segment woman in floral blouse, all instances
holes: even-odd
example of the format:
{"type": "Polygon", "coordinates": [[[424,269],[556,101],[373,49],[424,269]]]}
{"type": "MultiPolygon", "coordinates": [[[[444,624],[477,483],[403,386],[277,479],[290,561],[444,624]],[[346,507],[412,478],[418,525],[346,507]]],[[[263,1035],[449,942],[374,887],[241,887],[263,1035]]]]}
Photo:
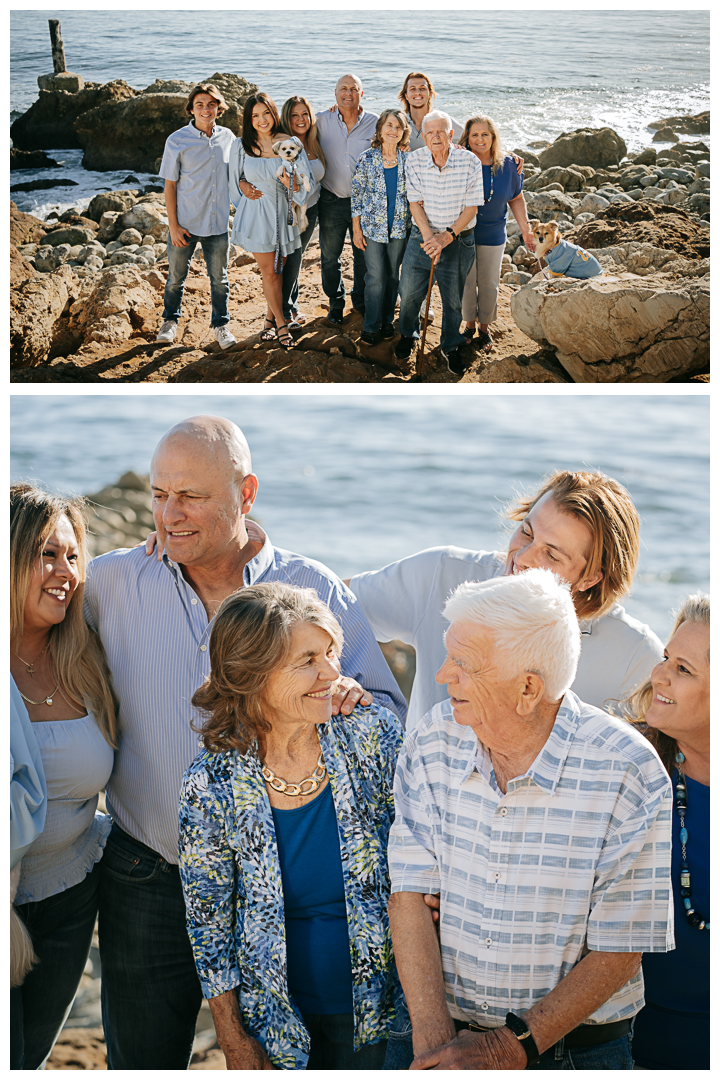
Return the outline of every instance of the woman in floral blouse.
{"type": "Polygon", "coordinates": [[[401,110],[388,109],[381,114],[369,149],[361,154],[353,176],[351,188],[351,209],[353,220],[353,244],[365,252],[366,277],[365,282],[365,313],[362,340],[372,346],[382,339],[394,338],[394,315],[399,285],[400,266],[404,255],[411,224],[410,211],[406,193],[404,158],[410,147],[410,132],[407,118],[401,110]]]}
{"type": "Polygon", "coordinates": [[[383,707],[356,708],[349,716],[331,716],[333,684],[338,677],[342,630],[332,613],[313,590],[276,583],[247,587],[227,599],[218,611],[210,640],[211,674],[192,701],[205,715],[201,752],[184,775],[180,806],[180,870],[185,894],[188,930],[204,995],[208,1000],[228,1069],[382,1069],[388,1029],[401,997],[391,947],[386,909],[390,889],[386,850],[393,815],[392,776],[403,735],[399,720],[383,707]]]}

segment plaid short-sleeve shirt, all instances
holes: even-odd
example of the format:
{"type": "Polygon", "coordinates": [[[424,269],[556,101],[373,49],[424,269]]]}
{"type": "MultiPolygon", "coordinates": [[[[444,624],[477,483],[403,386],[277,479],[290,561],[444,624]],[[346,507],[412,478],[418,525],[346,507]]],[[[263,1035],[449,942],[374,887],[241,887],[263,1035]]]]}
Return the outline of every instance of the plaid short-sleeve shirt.
{"type": "MultiPolygon", "coordinates": [[[[451,145],[447,162],[441,169],[435,164],[430,149],[426,147],[409,153],[405,165],[408,202],[421,202],[429,224],[436,231],[441,231],[454,223],[466,207],[484,205],[482,166],[478,158],[467,150],[451,145]]],[[[474,216],[465,228],[474,227],[476,219],[474,216]]]]}
{"type": "MultiPolygon", "coordinates": [[[[497,786],[489,753],[470,728],[454,722],[450,700],[437,704],[407,737],[398,764],[395,781],[396,820],[391,832],[389,854],[393,892],[440,892],[440,938],[446,997],[452,1017],[490,1027],[503,1025],[508,1009],[521,1014],[550,992],[587,952],[665,952],[674,948],[671,882],[671,791],[669,779],[653,748],[628,724],[586,704],[567,691],[548,740],[527,772],[509,782],[505,796],[497,786]]],[[[635,1015],[644,1004],[642,973],[638,973],[584,1022],[602,1024],[635,1015]]]]}

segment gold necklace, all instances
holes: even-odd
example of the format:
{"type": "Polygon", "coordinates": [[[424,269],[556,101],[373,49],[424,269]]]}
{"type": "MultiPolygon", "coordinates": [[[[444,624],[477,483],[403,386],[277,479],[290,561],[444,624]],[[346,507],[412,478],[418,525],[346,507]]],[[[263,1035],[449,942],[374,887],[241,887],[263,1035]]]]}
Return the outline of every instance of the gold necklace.
{"type": "Polygon", "coordinates": [[[59,687],[59,682],[53,691],[43,699],[40,701],[35,701],[27,697],[18,689],[18,691],[25,702],[35,705],[45,704],[52,707],[53,701],[53,697],[59,687]]]}
{"type": "Polygon", "coordinates": [[[275,775],[269,767],[262,765],[261,770],[263,777],[271,787],[276,791],[290,797],[297,797],[314,793],[324,780],[327,770],[321,750],[316,767],[310,777],[304,779],[298,783],[290,783],[275,775]],[[310,785],[306,790],[302,790],[305,784],[310,785]]]}
{"type": "Polygon", "coordinates": [[[48,647],[49,642],[38,655],[35,660],[30,663],[23,660],[15,650],[13,650],[16,656],[26,667],[31,677],[34,677],[35,671],[34,664],[37,663],[48,647]]]}

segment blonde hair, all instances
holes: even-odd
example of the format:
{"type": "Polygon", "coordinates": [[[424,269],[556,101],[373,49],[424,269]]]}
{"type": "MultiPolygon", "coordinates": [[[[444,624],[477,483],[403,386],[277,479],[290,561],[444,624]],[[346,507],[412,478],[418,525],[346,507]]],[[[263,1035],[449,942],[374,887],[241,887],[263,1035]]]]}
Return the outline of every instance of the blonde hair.
{"type": "Polygon", "coordinates": [[[289,655],[293,628],[300,623],[310,623],[327,632],[340,654],[344,637],[339,623],[328,606],[320,600],[315,590],[276,582],[246,587],[225,599],[216,615],[209,642],[211,673],[192,698],[192,704],[206,715],[206,719],[196,730],[201,731],[201,741],[207,750],[214,753],[234,749],[243,754],[260,734],[271,729],[263,715],[263,695],[272,673],[280,667],[289,655]]]}
{"type": "Polygon", "coordinates": [[[436,95],[434,87],[429,77],[421,72],[411,72],[406,77],[402,87],[398,95],[398,100],[402,102],[404,110],[409,116],[410,112],[410,106],[407,97],[407,90],[410,80],[414,79],[426,81],[429,91],[429,96],[428,107],[431,108],[436,95]]]}
{"type": "Polygon", "coordinates": [[[521,522],[544,495],[550,493],[559,511],[583,522],[589,529],[592,539],[591,549],[584,573],[589,578],[601,572],[602,578],[590,588],[573,596],[578,619],[597,618],[606,612],[621,597],[629,592],[637,565],[639,550],[639,521],[636,509],[627,490],[615,480],[599,472],[572,472],[559,470],[550,475],[534,495],[519,501],[504,512],[510,520],[521,522]]]}
{"type": "Polygon", "coordinates": [[[11,643],[15,649],[23,636],[24,611],[32,576],[45,544],[61,517],[66,516],[73,529],[78,547],[78,584],[68,604],[64,620],[51,628],[47,652],[61,691],[70,700],[90,708],[107,742],[117,748],[116,705],[104,652],[98,636],[86,625],[83,614],[83,597],[87,563],[86,528],[83,512],[84,500],[51,494],[32,484],[18,483],[11,486],[11,643]]]}
{"type": "MultiPolygon", "coordinates": [[[[653,699],[652,681],[648,678],[626,701],[631,722],[639,728],[658,753],[667,772],[671,775],[675,767],[675,758],[677,751],[677,741],[657,728],[652,728],[646,725],[645,718],[653,699]]],[[[710,597],[706,594],[699,592],[689,596],[676,614],[675,622],[670,635],[671,640],[682,624],[686,622],[697,625],[710,626],[710,597]]]]}
{"type": "Polygon", "coordinates": [[[283,104],[280,116],[280,125],[282,129],[288,136],[292,136],[291,119],[292,110],[298,105],[302,105],[308,110],[311,120],[311,126],[306,137],[306,150],[309,157],[317,157],[325,167],[326,163],[325,158],[319,141],[317,129],[316,114],[309,100],[303,96],[295,95],[287,99],[283,104]]]}
{"type": "Polygon", "coordinates": [[[493,173],[501,166],[508,155],[505,152],[502,147],[498,131],[494,121],[488,116],[481,115],[469,118],[466,122],[464,129],[458,145],[463,148],[469,150],[469,137],[471,128],[475,124],[485,124],[492,135],[491,152],[491,166],[493,173]]]}
{"type": "Polygon", "coordinates": [[[16,987],[22,985],[25,977],[37,960],[29,932],[14,906],[14,901],[20,877],[21,861],[11,870],[10,884],[10,987],[16,987]]]}
{"type": "Polygon", "coordinates": [[[381,135],[381,129],[390,116],[396,117],[403,129],[403,133],[397,147],[398,151],[405,152],[409,150],[410,146],[410,127],[407,119],[404,113],[398,109],[389,108],[383,111],[377,120],[375,132],[370,143],[370,148],[381,148],[382,144],[381,135]]]}

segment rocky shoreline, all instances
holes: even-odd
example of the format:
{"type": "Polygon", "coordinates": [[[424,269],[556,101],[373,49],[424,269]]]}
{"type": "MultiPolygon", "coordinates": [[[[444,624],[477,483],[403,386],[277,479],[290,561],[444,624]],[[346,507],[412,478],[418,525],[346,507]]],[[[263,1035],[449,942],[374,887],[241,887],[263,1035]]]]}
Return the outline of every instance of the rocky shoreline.
{"type": "MultiPolygon", "coordinates": [[[[557,221],[563,236],[593,251],[606,271],[601,278],[546,282],[511,217],[503,264],[499,319],[492,329],[496,344],[491,354],[476,354],[463,382],[599,382],[707,379],[709,370],[710,161],[707,143],[678,137],[709,132],[708,112],[686,117],[667,117],[649,125],[658,143],[671,141],[673,145],[629,155],[624,141],[611,128],[579,129],[517,151],[525,157],[525,194],[530,217],[557,221]]],[[[456,381],[436,363],[441,304],[433,303],[439,317],[429,331],[424,363],[397,363],[389,343],[370,348],[359,341],[360,321],[351,317],[340,335],[323,322],[328,306],[319,287],[318,246],[309,246],[301,277],[301,306],[311,317],[289,354],[259,341],[264,301],[253,257],[235,247],[230,254],[231,324],[238,345],[222,354],[209,335],[209,291],[200,251],[195,254],[177,341],[170,348],[154,344],[166,274],[167,217],[159,183],[95,195],[89,206],[41,221],[11,206],[11,380],[16,381],[66,381],[299,382],[456,381]]],[[[98,168],[148,167],[155,168],[165,137],[183,121],[177,110],[191,84],[157,82],[140,93],[115,82],[104,87],[111,99],[96,105],[100,90],[89,83],[76,92],[41,90],[38,102],[12,126],[21,141],[15,157],[53,148],[53,144],[37,145],[53,108],[62,112],[66,125],[83,102],[65,100],[83,95],[87,107],[72,119],[73,131],[98,168]],[[149,132],[143,148],[129,157],[119,142],[102,152],[97,119],[106,133],[135,122],[149,132]]],[[[233,105],[222,121],[237,131],[242,101],[255,88],[237,76],[212,75],[233,105]]]]}

